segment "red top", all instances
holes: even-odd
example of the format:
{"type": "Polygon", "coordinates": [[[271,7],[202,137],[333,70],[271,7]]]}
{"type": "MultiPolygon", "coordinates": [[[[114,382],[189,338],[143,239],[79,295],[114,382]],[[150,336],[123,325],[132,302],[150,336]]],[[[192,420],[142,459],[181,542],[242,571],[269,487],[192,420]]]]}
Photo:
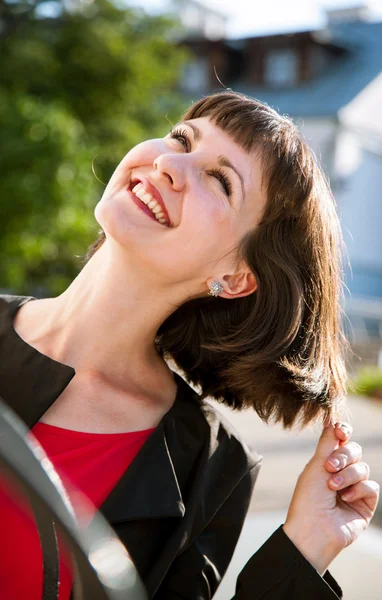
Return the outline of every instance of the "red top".
{"type": "MultiPolygon", "coordinates": [[[[71,488],[70,481],[79,489],[99,508],[154,429],[125,433],[107,434],[78,432],[61,428],[38,422],[31,430],[43,448],[62,479],[75,511],[76,509],[76,495],[71,488]]],[[[19,494],[16,488],[5,480],[0,487],[0,505],[1,525],[0,548],[0,597],[4,600],[42,600],[43,570],[42,554],[39,536],[28,501],[19,494]]],[[[59,600],[70,600],[72,577],[70,557],[59,539],[60,568],[59,600]]]]}

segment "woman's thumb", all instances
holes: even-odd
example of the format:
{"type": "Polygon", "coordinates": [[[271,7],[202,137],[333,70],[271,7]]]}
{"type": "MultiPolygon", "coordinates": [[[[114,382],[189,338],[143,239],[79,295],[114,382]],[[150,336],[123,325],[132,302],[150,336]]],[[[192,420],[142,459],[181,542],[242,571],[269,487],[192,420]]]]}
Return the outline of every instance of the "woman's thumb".
{"type": "Polygon", "coordinates": [[[339,447],[339,441],[335,433],[335,425],[331,423],[325,423],[323,430],[318,442],[315,454],[317,458],[319,458],[324,461],[328,458],[331,453],[339,447]]]}

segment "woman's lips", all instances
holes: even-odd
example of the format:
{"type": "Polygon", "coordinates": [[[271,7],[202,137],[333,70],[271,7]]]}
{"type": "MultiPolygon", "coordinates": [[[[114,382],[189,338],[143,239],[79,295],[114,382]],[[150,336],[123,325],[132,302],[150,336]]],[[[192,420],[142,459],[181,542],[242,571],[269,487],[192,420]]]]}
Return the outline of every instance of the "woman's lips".
{"type": "Polygon", "coordinates": [[[149,179],[143,176],[142,175],[141,182],[142,183],[144,188],[155,198],[162,208],[162,210],[166,216],[167,217],[167,221],[170,222],[169,216],[167,210],[164,200],[158,189],[153,185],[149,179]]]}
{"type": "Polygon", "coordinates": [[[148,178],[142,175],[143,176],[139,175],[133,178],[130,185],[129,189],[131,190],[139,183],[141,183],[147,192],[158,202],[161,207],[164,214],[169,228],[173,227],[173,224],[168,213],[164,200],[158,189],[154,186],[148,178]]]}

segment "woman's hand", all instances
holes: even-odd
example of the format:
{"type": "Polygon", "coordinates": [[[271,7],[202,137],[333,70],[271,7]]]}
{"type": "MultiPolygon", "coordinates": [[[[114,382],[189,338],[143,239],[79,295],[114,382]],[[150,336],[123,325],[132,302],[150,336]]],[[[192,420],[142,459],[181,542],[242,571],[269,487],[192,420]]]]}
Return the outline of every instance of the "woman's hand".
{"type": "Polygon", "coordinates": [[[374,481],[369,480],[370,467],[361,461],[362,449],[358,444],[349,441],[351,433],[350,424],[338,424],[324,427],[314,455],[305,468],[298,480],[283,528],[287,535],[309,562],[323,575],[330,563],[341,550],[352,543],[369,524],[377,506],[379,495],[379,485],[374,481]],[[337,476],[341,478],[337,484],[336,480],[337,476]]]}

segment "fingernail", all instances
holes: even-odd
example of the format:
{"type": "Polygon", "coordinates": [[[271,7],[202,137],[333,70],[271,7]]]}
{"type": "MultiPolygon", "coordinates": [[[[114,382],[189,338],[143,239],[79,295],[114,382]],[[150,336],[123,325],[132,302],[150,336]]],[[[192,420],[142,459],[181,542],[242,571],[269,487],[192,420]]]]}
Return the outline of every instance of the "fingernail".
{"type": "Polygon", "coordinates": [[[341,499],[345,500],[343,501],[348,501],[352,499],[354,494],[351,492],[350,492],[343,494],[341,497],[341,499]]]}
{"type": "Polygon", "coordinates": [[[335,468],[338,468],[340,465],[340,460],[337,458],[332,458],[327,461],[335,468]]]}
{"type": "Polygon", "coordinates": [[[342,476],[337,476],[331,479],[332,483],[336,487],[342,484],[343,482],[344,481],[342,476]]]}
{"type": "Polygon", "coordinates": [[[349,426],[344,423],[340,423],[339,426],[339,427],[347,436],[350,435],[350,430],[349,426]]]}

